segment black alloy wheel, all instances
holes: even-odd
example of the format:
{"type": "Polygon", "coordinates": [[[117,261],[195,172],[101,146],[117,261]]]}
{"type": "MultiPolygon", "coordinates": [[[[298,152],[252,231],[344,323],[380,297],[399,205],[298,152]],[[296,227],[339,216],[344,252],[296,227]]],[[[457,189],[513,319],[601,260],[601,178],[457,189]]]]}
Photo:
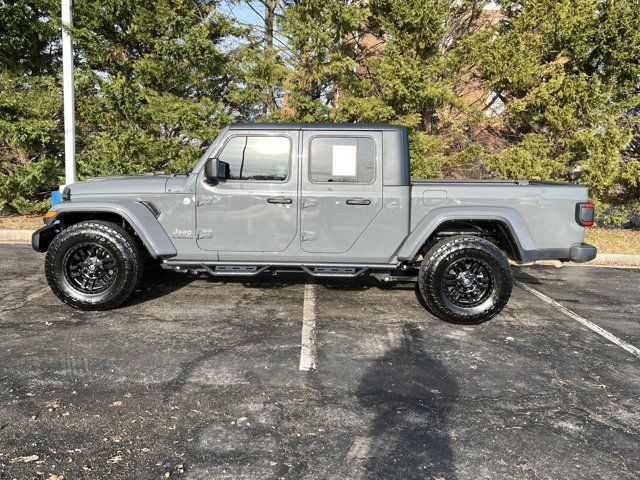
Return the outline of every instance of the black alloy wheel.
{"type": "Polygon", "coordinates": [[[422,302],[430,313],[443,320],[458,323],[479,323],[487,320],[498,314],[505,306],[509,300],[513,285],[513,275],[507,259],[498,246],[483,238],[471,236],[454,236],[438,241],[424,256],[418,278],[418,289],[422,302]]]}
{"type": "Polygon", "coordinates": [[[482,303],[490,294],[493,287],[493,281],[491,271],[491,267],[483,260],[474,258],[464,257],[453,262],[442,279],[443,283],[442,287],[447,298],[456,306],[467,308],[476,306],[482,303]]]}
{"type": "Polygon", "coordinates": [[[104,247],[98,244],[92,243],[84,243],[71,248],[65,255],[63,261],[66,277],[69,282],[74,288],[83,293],[94,294],[102,293],[106,290],[113,284],[117,274],[117,266],[113,255],[104,247]]]}

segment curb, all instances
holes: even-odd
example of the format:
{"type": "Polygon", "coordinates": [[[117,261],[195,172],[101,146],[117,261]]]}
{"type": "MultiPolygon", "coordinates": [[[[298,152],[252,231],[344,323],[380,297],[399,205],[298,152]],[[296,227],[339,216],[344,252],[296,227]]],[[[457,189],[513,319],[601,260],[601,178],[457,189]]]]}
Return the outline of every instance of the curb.
{"type": "MultiPolygon", "coordinates": [[[[640,255],[630,254],[598,254],[596,258],[587,264],[581,263],[573,263],[569,262],[568,265],[572,265],[576,266],[583,265],[618,266],[623,266],[640,267],[640,255]]],[[[5,243],[31,243],[31,237],[33,232],[31,230],[9,229],[0,229],[0,242],[5,243]]],[[[551,265],[559,267],[563,265],[562,262],[555,260],[549,261],[540,261],[535,263],[541,265],[551,265]]]]}
{"type": "Polygon", "coordinates": [[[606,265],[627,266],[631,266],[640,267],[640,255],[628,254],[598,254],[596,258],[588,264],[597,265],[606,265]]]}
{"type": "Polygon", "coordinates": [[[13,243],[31,243],[31,238],[33,231],[29,230],[13,229],[2,229],[0,232],[0,242],[13,243]]]}
{"type": "Polygon", "coordinates": [[[563,262],[559,260],[542,260],[523,264],[511,263],[515,265],[526,266],[540,265],[545,266],[552,266],[557,268],[561,268],[566,266],[573,267],[581,266],[602,267],[635,268],[640,268],[640,255],[630,254],[598,254],[594,260],[585,263],[569,262],[563,262]]]}

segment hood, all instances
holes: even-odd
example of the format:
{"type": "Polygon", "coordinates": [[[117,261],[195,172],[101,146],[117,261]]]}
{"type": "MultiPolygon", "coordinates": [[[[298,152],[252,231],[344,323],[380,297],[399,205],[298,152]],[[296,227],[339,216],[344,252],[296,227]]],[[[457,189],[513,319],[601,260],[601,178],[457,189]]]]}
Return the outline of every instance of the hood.
{"type": "Polygon", "coordinates": [[[78,195],[133,194],[143,194],[164,193],[166,188],[167,181],[172,176],[168,175],[140,175],[136,176],[106,177],[95,178],[71,184],[68,187],[72,196],[78,195]]]}

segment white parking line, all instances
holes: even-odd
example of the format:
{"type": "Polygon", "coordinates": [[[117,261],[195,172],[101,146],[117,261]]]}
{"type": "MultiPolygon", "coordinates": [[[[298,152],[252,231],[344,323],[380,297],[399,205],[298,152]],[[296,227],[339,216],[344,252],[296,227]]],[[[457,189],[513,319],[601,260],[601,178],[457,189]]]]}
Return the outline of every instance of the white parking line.
{"type": "Polygon", "coordinates": [[[640,349],[626,342],[599,326],[570,310],[558,302],[529,286],[520,282],[515,282],[519,287],[538,297],[546,303],[553,306],[569,317],[573,319],[617,345],[635,356],[640,357],[640,349]]]}
{"type": "Polygon", "coordinates": [[[304,294],[303,313],[303,320],[301,340],[301,346],[299,370],[308,371],[316,369],[316,314],[315,310],[316,288],[314,284],[307,282],[305,286],[304,294]]]}

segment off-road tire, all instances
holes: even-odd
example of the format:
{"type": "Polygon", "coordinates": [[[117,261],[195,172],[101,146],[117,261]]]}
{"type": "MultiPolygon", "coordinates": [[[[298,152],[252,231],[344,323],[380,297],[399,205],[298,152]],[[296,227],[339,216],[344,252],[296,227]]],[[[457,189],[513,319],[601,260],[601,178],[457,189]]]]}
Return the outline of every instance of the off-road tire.
{"type": "Polygon", "coordinates": [[[513,275],[506,257],[496,245],[479,237],[467,236],[456,236],[439,241],[426,254],[420,268],[418,279],[419,291],[428,311],[440,319],[456,323],[480,323],[489,319],[498,314],[508,302],[513,286],[513,275]],[[474,288],[474,280],[480,287],[468,295],[472,298],[476,295],[475,303],[454,289],[464,289],[463,280],[470,282],[469,288],[474,288]],[[478,274],[464,273],[469,264],[480,270],[478,274]],[[456,282],[456,286],[446,285],[448,283],[456,282]],[[462,295],[460,299],[452,299],[457,295],[462,295]],[[477,276],[476,280],[467,278],[477,276]],[[462,306],[460,302],[469,302],[462,306]],[[456,274],[456,270],[461,268],[460,272],[456,274]],[[462,274],[468,276],[460,279],[462,274]],[[478,291],[485,293],[478,295],[478,291]]]}
{"type": "Polygon", "coordinates": [[[64,302],[74,307],[85,310],[106,310],[115,308],[124,302],[132,293],[141,280],[144,272],[144,258],[134,237],[122,227],[110,222],[93,220],[77,223],[64,230],[54,238],[47,252],[45,260],[45,272],[48,283],[53,292],[64,302]],[[94,246],[106,255],[114,266],[110,282],[103,290],[96,293],[83,292],[80,286],[74,284],[68,268],[71,252],[79,248],[90,248],[94,246]]]}

